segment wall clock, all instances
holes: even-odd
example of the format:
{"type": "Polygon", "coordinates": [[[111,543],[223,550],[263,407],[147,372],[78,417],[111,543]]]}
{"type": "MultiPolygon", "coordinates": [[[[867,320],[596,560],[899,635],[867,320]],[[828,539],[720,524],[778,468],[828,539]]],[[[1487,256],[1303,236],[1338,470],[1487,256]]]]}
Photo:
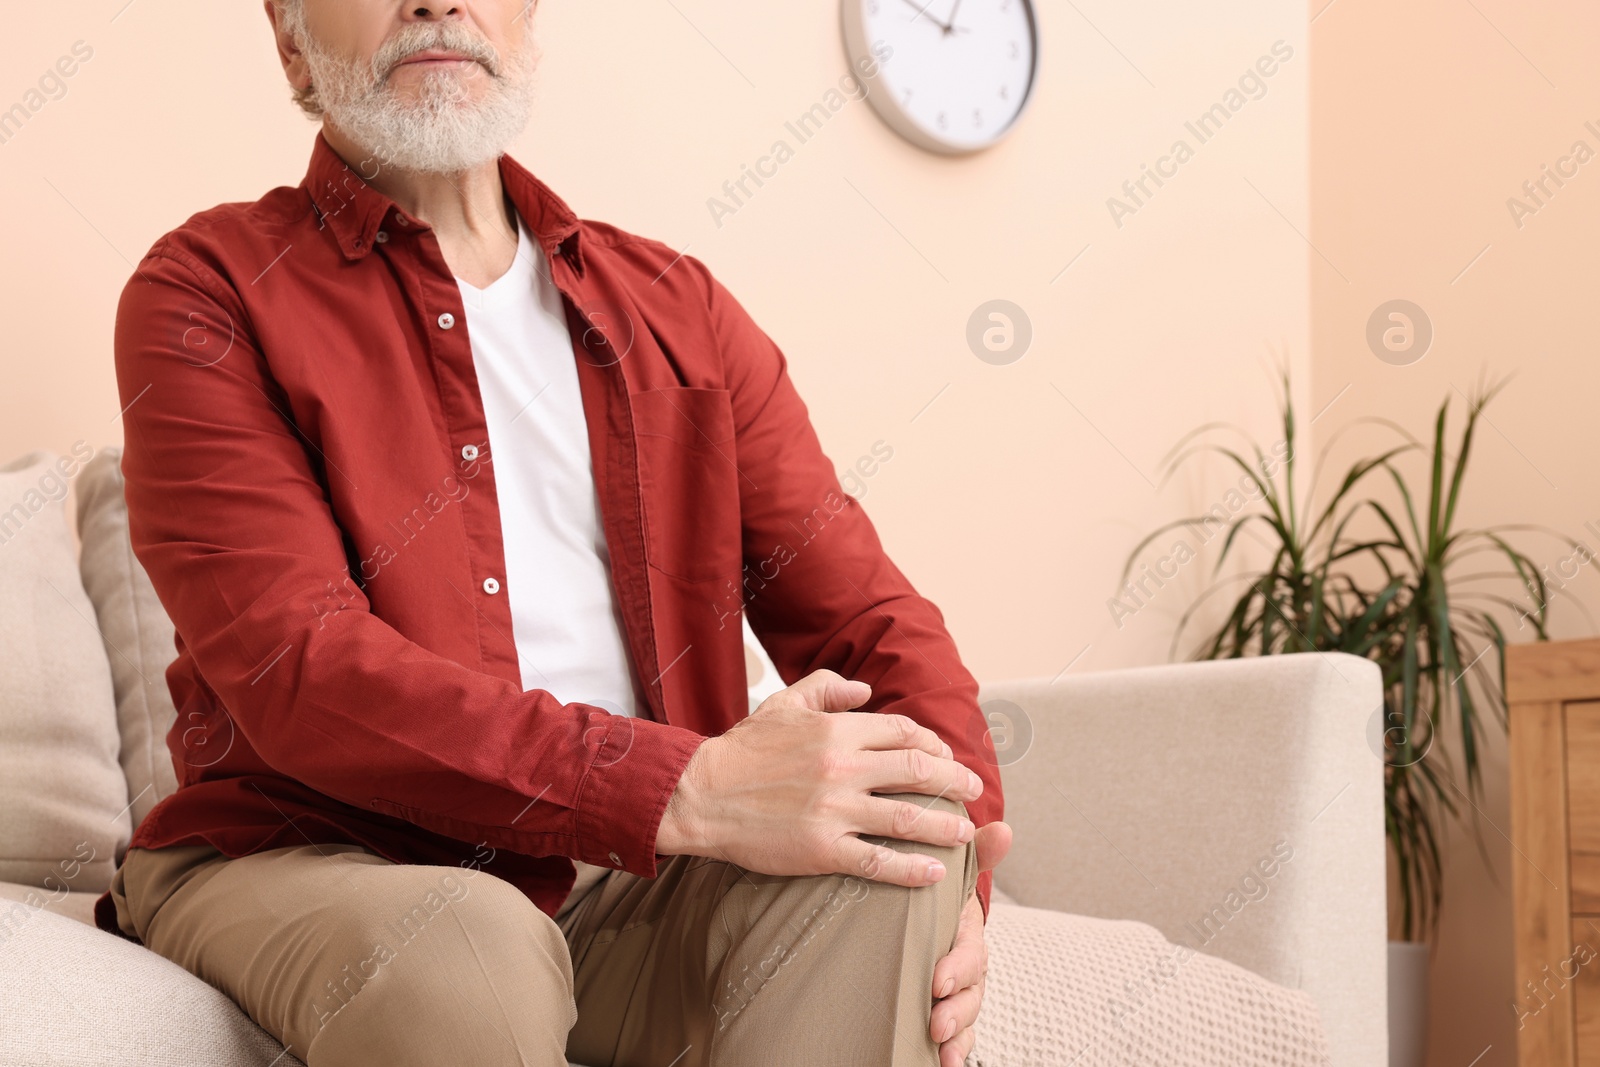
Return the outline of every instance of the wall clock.
{"type": "Polygon", "coordinates": [[[889,126],[917,146],[949,155],[973,152],[991,146],[1014,127],[1031,94],[1037,72],[1038,32],[1032,0],[842,0],[842,28],[847,55],[855,71],[878,68],[867,98],[889,126]]]}

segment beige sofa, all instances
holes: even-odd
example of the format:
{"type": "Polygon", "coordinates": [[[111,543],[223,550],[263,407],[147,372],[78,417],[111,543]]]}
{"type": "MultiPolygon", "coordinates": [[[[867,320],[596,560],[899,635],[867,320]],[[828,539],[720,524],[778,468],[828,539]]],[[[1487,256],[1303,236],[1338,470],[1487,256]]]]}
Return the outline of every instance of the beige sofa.
{"type": "MultiPolygon", "coordinates": [[[[1386,1063],[1382,768],[1369,736],[1380,689],[1374,665],[1347,656],[1295,656],[990,683],[981,696],[995,729],[1016,848],[1000,872],[989,927],[989,988],[972,1063],[982,1067],[1121,1064],[1311,1064],[1370,1067],[1386,1063]]],[[[164,739],[175,717],[162,673],[174,654],[171,625],[129,547],[117,451],[28,454],[0,468],[0,956],[0,1065],[298,1064],[219,991],[142,947],[92,928],[91,912],[140,818],[176,784],[164,739]],[[82,550],[74,546],[67,512],[70,488],[82,550]]]]}

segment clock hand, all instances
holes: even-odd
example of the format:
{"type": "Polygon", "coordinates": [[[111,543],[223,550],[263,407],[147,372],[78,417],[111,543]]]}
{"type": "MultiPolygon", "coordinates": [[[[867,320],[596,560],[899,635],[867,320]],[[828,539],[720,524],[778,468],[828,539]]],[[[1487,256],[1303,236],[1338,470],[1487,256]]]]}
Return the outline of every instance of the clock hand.
{"type": "Polygon", "coordinates": [[[915,22],[917,18],[925,15],[945,33],[951,32],[951,27],[933,18],[927,11],[933,0],[929,0],[928,4],[924,5],[919,4],[914,0],[905,0],[905,2],[917,10],[918,16],[913,18],[911,21],[915,22]]]}
{"type": "Polygon", "coordinates": [[[954,24],[957,12],[960,6],[961,0],[955,0],[954,4],[943,28],[945,35],[949,35],[954,32],[956,28],[954,24]]]}

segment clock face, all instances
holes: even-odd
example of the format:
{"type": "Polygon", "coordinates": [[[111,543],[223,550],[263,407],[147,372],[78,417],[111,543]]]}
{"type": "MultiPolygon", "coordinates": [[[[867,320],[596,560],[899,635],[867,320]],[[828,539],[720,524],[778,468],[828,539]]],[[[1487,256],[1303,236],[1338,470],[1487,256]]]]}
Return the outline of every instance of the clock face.
{"type": "Polygon", "coordinates": [[[972,152],[993,144],[1014,124],[1030,94],[1037,66],[1037,30],[1031,0],[842,0],[845,44],[852,63],[876,62],[878,75],[866,82],[871,86],[868,98],[889,126],[923,148],[946,153],[972,152]]]}

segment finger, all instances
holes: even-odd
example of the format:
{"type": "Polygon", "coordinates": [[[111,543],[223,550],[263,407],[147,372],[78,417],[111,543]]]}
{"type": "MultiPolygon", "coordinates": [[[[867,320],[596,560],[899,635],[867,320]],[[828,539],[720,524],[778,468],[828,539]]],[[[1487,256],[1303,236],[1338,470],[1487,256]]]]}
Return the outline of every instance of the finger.
{"type": "Polygon", "coordinates": [[[952,1039],[941,1046],[939,1056],[940,1067],[962,1067],[975,1046],[976,1035],[975,1027],[969,1027],[959,1033],[952,1039]]]}
{"type": "Polygon", "coordinates": [[[1013,835],[1008,824],[996,821],[977,828],[975,841],[977,865],[979,871],[992,870],[1004,860],[1012,845],[1013,835]]]}
{"type": "Polygon", "coordinates": [[[822,669],[813,672],[769,699],[783,705],[804,707],[817,712],[837,712],[848,711],[862,705],[871,697],[871,686],[859,680],[846,679],[831,670],[822,669]]]}
{"type": "Polygon", "coordinates": [[[856,782],[871,792],[888,793],[908,792],[966,802],[975,800],[982,794],[983,784],[979,776],[957,761],[937,757],[918,749],[902,749],[893,751],[864,752],[861,757],[862,772],[856,782]]]}
{"type": "Polygon", "coordinates": [[[848,725],[853,732],[852,741],[862,750],[883,751],[905,749],[916,749],[937,757],[950,759],[953,753],[950,747],[933,731],[905,715],[878,713],[863,713],[848,720],[848,725]]]}
{"type": "Polygon", "coordinates": [[[951,1040],[963,1030],[973,1025],[977,1019],[981,1002],[981,990],[977,987],[968,987],[939,1002],[934,1006],[930,1023],[930,1030],[936,1040],[942,1043],[951,1040]]]}
{"type": "Polygon", "coordinates": [[[975,826],[969,819],[954,813],[929,807],[913,802],[866,797],[864,810],[859,818],[858,832],[870,835],[953,848],[974,838],[975,826]]]}
{"type": "Polygon", "coordinates": [[[987,965],[987,947],[984,935],[984,922],[981,904],[975,894],[967,902],[962,911],[955,940],[951,950],[937,962],[933,972],[932,995],[937,999],[948,997],[960,989],[975,985],[981,980],[987,965]]]}
{"type": "Polygon", "coordinates": [[[838,842],[836,873],[854,875],[873,881],[909,887],[916,887],[935,884],[949,875],[942,862],[924,854],[901,852],[887,846],[866,842],[853,835],[847,835],[838,842]]]}

